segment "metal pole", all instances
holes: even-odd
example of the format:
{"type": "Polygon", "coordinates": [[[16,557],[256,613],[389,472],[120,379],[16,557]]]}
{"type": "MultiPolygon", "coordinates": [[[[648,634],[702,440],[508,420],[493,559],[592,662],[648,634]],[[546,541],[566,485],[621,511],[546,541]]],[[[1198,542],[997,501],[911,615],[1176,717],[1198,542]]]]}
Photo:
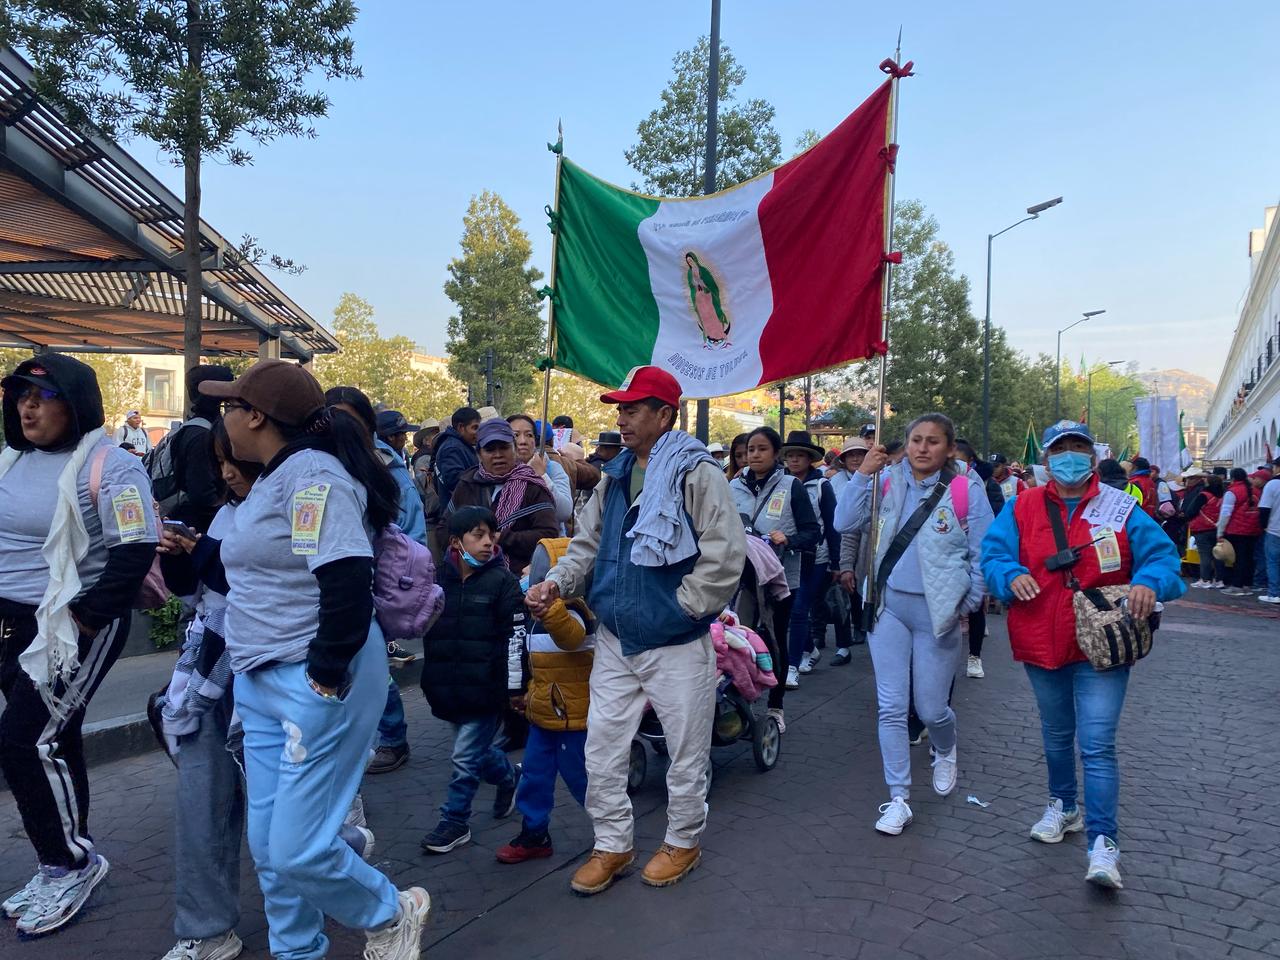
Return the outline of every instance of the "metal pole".
{"type": "Polygon", "coordinates": [[[494,404],[494,352],[491,348],[486,351],[485,366],[485,378],[486,404],[492,407],[494,404]]]}
{"type": "Polygon", "coordinates": [[[810,430],[812,415],[812,376],[806,376],[805,381],[805,431],[810,430]]]}
{"type": "MultiPolygon", "coordinates": [[[[704,169],[704,194],[716,193],[716,169],[717,157],[716,146],[718,123],[718,89],[720,33],[720,0],[712,0],[709,58],[707,85],[707,127],[704,169]]],[[[696,403],[695,436],[704,444],[709,441],[709,399],[698,399],[696,403]]]]}
{"type": "Polygon", "coordinates": [[[983,342],[982,438],[982,456],[985,461],[990,455],[990,355],[992,251],[993,235],[988,233],[987,244],[986,301],[983,342]]]}
{"type": "Polygon", "coordinates": [[[542,422],[545,428],[539,432],[538,441],[538,451],[540,455],[544,452],[545,444],[546,425],[549,417],[549,397],[554,349],[555,286],[557,282],[557,245],[559,226],[559,207],[563,150],[563,129],[562,122],[558,122],[558,136],[556,156],[556,177],[553,206],[553,221],[554,229],[552,235],[550,285],[553,292],[549,299],[546,353],[546,368],[544,372],[542,406],[542,422]]]}
{"type": "Polygon", "coordinates": [[[779,433],[785,441],[785,424],[786,404],[786,382],[781,382],[778,387],[779,403],[779,433]]]}

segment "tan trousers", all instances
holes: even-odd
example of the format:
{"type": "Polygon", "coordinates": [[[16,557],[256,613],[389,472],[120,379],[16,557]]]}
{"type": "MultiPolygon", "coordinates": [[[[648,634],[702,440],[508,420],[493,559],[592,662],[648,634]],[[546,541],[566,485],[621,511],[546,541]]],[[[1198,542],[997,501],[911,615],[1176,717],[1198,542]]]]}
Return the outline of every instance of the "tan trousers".
{"type": "Polygon", "coordinates": [[[646,651],[630,657],[623,657],[620,640],[601,625],[597,628],[594,660],[590,680],[590,701],[585,757],[588,780],[585,808],[593,820],[596,849],[612,852],[629,852],[634,846],[634,817],[627,786],[631,742],[637,732],[646,701],[652,704],[662,725],[671,762],[667,774],[668,800],[668,825],[665,842],[685,849],[695,847],[706,823],[707,772],[715,704],[715,658],[709,634],[691,643],[646,651]]]}

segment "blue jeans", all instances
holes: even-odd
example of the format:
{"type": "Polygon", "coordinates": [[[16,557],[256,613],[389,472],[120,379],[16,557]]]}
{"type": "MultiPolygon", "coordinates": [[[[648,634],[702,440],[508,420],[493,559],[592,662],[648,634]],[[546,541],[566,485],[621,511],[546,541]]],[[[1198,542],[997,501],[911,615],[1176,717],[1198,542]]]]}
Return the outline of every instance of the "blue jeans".
{"type": "Polygon", "coordinates": [[[385,707],[378,725],[378,736],[377,745],[381,747],[401,748],[407,746],[407,727],[402,699],[394,678],[389,676],[385,707]]]}
{"type": "Polygon", "coordinates": [[[1075,752],[1078,741],[1084,775],[1084,816],[1089,845],[1100,835],[1117,840],[1117,814],[1119,791],[1119,772],[1115,746],[1118,723],[1124,703],[1130,667],[1123,667],[1103,672],[1095,670],[1088,662],[1077,662],[1052,670],[1025,665],[1040,712],[1050,796],[1062,801],[1064,811],[1077,807],[1075,752]]]}
{"type": "Polygon", "coordinates": [[[1280,536],[1268,533],[1264,535],[1263,552],[1265,556],[1266,568],[1266,580],[1268,587],[1268,595],[1273,597],[1280,596],[1280,536]]]}
{"type": "Polygon", "coordinates": [[[557,774],[563,779],[570,792],[580,805],[584,805],[587,780],[585,765],[586,731],[552,732],[531,724],[523,758],[522,776],[517,795],[517,805],[523,817],[523,828],[530,833],[537,833],[547,830],[554,805],[557,774]]]}
{"type": "Polygon", "coordinates": [[[367,641],[350,665],[351,685],[341,701],[323,698],[309,687],[303,662],[255,670],[235,678],[235,697],[243,726],[248,795],[248,839],[264,898],[271,954],[277,960],[316,960],[327,955],[329,942],[323,931],[325,915],[352,929],[375,929],[391,923],[399,912],[397,891],[387,877],[361,859],[338,835],[360,783],[379,716],[385,704],[387,675],[385,643],[375,623],[367,641]]]}
{"type": "Polygon", "coordinates": [[[493,785],[510,785],[514,778],[514,770],[503,751],[493,743],[501,724],[501,715],[495,714],[491,716],[453,725],[455,737],[452,755],[453,772],[448,787],[446,799],[440,810],[442,819],[466,826],[470,818],[472,802],[481,781],[493,785]]]}
{"type": "Polygon", "coordinates": [[[814,603],[820,600],[830,580],[829,567],[825,564],[817,564],[811,555],[805,555],[802,560],[800,583],[795,593],[796,598],[791,610],[788,634],[788,665],[798,667],[805,652],[813,650],[814,646],[810,622],[810,612],[814,603]]]}

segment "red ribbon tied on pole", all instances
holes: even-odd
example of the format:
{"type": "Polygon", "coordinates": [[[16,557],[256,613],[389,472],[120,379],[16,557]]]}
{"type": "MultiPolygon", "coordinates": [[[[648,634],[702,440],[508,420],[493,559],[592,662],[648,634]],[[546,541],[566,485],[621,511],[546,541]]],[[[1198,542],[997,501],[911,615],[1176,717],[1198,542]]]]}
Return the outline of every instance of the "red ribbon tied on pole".
{"type": "Polygon", "coordinates": [[[914,75],[912,69],[913,65],[913,61],[907,61],[904,65],[900,66],[891,58],[887,58],[879,65],[879,69],[895,79],[912,76],[914,75]]]}
{"type": "Polygon", "coordinates": [[[899,149],[899,145],[894,143],[882,148],[879,152],[881,157],[885,160],[890,172],[895,172],[896,160],[899,149]]]}
{"type": "Polygon", "coordinates": [[[889,264],[900,265],[902,262],[902,253],[898,251],[887,253],[882,253],[882,262],[889,264]]]}

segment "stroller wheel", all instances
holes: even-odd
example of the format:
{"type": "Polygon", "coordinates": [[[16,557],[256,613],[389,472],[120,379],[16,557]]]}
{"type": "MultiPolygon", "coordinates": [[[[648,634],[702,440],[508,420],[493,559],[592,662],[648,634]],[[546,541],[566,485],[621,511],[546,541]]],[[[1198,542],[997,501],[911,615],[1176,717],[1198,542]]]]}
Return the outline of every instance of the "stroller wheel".
{"type": "Polygon", "coordinates": [[[753,755],[760,772],[767,772],[773,769],[779,758],[782,736],[775,717],[766,715],[756,721],[753,733],[753,755]]]}
{"type": "Polygon", "coordinates": [[[632,739],[630,751],[630,757],[627,781],[627,789],[628,793],[634,792],[642,786],[646,778],[647,772],[647,753],[642,742],[637,739],[632,739]]]}

